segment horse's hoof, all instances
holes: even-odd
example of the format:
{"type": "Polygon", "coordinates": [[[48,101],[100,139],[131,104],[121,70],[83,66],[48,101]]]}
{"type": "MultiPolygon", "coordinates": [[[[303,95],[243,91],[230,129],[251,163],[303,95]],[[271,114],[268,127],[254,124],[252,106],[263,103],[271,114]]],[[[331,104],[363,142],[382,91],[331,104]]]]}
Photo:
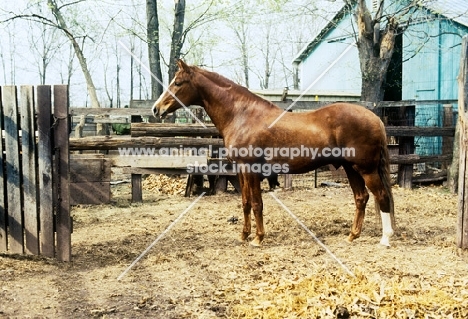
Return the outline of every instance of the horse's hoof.
{"type": "Polygon", "coordinates": [[[381,239],[380,244],[381,245],[387,248],[390,248],[391,247],[389,237],[384,235],[383,235],[381,239]]]}
{"type": "Polygon", "coordinates": [[[346,240],[348,243],[352,243],[355,239],[359,237],[359,235],[355,235],[351,233],[351,235],[350,233],[346,240]]]}
{"type": "Polygon", "coordinates": [[[262,246],[262,242],[256,237],[255,239],[250,242],[250,246],[256,247],[260,247],[262,246]]]}

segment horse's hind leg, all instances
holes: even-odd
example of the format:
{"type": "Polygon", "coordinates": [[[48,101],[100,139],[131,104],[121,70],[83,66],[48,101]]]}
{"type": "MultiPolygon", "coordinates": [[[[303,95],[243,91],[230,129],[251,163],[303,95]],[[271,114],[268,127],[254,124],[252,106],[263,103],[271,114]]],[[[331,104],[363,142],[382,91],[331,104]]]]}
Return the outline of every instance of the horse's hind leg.
{"type": "Polygon", "coordinates": [[[256,225],[256,235],[254,239],[250,243],[250,245],[255,246],[260,246],[263,240],[264,236],[263,213],[263,205],[261,189],[260,185],[261,179],[260,175],[256,174],[247,174],[247,179],[249,184],[251,199],[251,204],[253,212],[255,217],[256,225]]]}
{"type": "Polygon", "coordinates": [[[249,184],[246,178],[246,174],[238,173],[241,191],[242,199],[242,204],[244,216],[244,224],[240,239],[244,241],[248,238],[251,232],[251,221],[250,217],[251,207],[251,194],[249,184]]]}
{"type": "Polygon", "coordinates": [[[350,165],[343,165],[345,170],[351,187],[353,191],[355,201],[356,209],[353,222],[349,236],[347,240],[350,242],[359,237],[361,233],[365,214],[365,210],[369,197],[368,191],[367,191],[363,177],[350,165]]]}
{"type": "Polygon", "coordinates": [[[376,204],[376,209],[380,211],[381,218],[382,224],[382,238],[380,243],[385,246],[390,246],[389,239],[393,234],[394,221],[393,206],[393,201],[391,193],[391,189],[387,190],[386,189],[378,173],[376,172],[371,174],[367,174],[363,176],[366,184],[373,194],[375,198],[376,204]]]}

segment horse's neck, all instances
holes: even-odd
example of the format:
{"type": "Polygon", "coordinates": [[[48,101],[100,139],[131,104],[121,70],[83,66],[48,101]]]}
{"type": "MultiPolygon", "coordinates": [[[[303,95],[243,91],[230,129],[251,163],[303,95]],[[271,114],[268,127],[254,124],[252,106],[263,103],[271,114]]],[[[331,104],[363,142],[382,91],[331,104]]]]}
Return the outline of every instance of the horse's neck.
{"type": "Polygon", "coordinates": [[[237,102],[242,98],[237,88],[230,85],[230,83],[222,83],[226,85],[221,86],[211,77],[203,73],[197,77],[197,88],[201,96],[201,101],[206,112],[212,121],[219,130],[222,133],[235,117],[239,116],[237,109],[236,111],[237,102]]]}
{"type": "Polygon", "coordinates": [[[202,101],[202,105],[214,124],[222,134],[228,129],[235,119],[237,123],[242,122],[242,118],[252,116],[254,112],[264,113],[265,109],[263,104],[268,104],[268,102],[256,97],[251,93],[245,91],[246,89],[235,84],[230,81],[223,78],[219,78],[215,75],[207,73],[201,73],[197,78],[197,88],[200,93],[202,101]]]}

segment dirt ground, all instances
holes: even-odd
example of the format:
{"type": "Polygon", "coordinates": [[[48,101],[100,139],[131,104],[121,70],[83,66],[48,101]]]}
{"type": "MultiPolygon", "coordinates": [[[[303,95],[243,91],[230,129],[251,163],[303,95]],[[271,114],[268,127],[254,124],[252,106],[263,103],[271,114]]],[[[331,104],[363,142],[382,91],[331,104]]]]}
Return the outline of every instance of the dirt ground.
{"type": "Polygon", "coordinates": [[[345,242],[352,220],[354,205],[350,187],[325,187],[274,192],[275,196],[310,229],[355,276],[348,274],[287,212],[268,192],[263,193],[266,235],[262,248],[257,248],[238,242],[242,221],[240,195],[232,193],[202,197],[180,218],[197,197],[185,198],[180,195],[167,195],[146,190],[143,203],[131,204],[129,183],[113,186],[113,201],[111,205],[73,207],[74,231],[72,236],[73,262],[63,263],[47,258],[0,254],[0,318],[7,318],[337,318],[468,318],[468,258],[455,247],[457,216],[457,197],[441,186],[423,187],[407,190],[394,187],[394,192],[398,230],[389,249],[378,246],[381,230],[370,200],[362,236],[351,244],[345,242]],[[127,268],[153,243],[151,249],[126,272],[127,268]],[[173,228],[165,231],[174,221],[173,228]]]}

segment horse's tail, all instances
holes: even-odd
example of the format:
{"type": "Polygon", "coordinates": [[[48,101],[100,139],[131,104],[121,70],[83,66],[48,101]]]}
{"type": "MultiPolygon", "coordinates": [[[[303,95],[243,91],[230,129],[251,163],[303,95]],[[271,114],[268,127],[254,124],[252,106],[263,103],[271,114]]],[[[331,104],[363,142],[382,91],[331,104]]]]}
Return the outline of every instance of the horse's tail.
{"type": "MultiPolygon", "coordinates": [[[[394,215],[394,203],[391,185],[390,170],[390,166],[389,155],[386,140],[386,135],[385,130],[382,123],[381,124],[383,132],[383,141],[381,145],[380,154],[380,159],[378,167],[378,173],[386,194],[387,195],[389,211],[392,225],[392,228],[395,229],[396,225],[394,215]]],[[[376,198],[375,205],[376,213],[380,215],[380,206],[376,198]]]]}

